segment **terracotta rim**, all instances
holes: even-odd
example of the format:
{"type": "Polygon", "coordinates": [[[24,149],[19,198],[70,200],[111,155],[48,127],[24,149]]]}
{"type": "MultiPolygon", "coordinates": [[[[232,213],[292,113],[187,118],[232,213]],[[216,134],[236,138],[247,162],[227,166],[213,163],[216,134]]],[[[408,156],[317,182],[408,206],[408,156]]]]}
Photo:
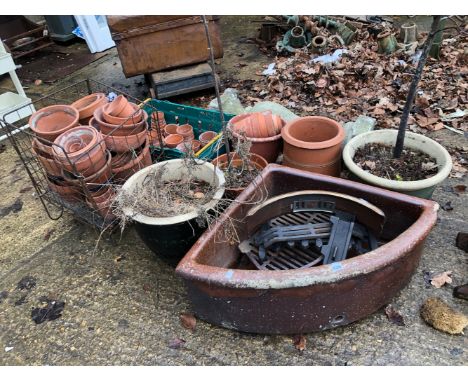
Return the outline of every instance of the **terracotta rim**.
{"type": "MultiPolygon", "coordinates": [[[[243,135],[231,129],[230,129],[233,135],[234,136],[241,139],[245,139],[252,142],[257,143],[262,143],[276,141],[282,138],[282,134],[280,133],[274,136],[263,138],[254,138],[243,135]]],[[[285,128],[283,127],[282,131],[285,128]]]]}
{"type": "Polygon", "coordinates": [[[148,116],[145,110],[141,109],[143,113],[143,117],[141,121],[133,124],[127,125],[118,125],[110,124],[104,121],[102,113],[103,113],[103,107],[98,107],[94,112],[93,116],[95,121],[100,127],[101,132],[105,135],[120,136],[136,134],[135,131],[140,132],[139,129],[143,128],[146,124],[148,116]]]}
{"type": "Polygon", "coordinates": [[[322,149],[331,147],[341,143],[344,140],[345,132],[342,126],[336,121],[327,117],[315,116],[310,116],[306,117],[301,117],[288,122],[283,128],[281,134],[284,140],[288,143],[294,146],[307,149],[322,149]],[[328,124],[334,130],[335,134],[332,138],[327,140],[314,142],[304,141],[294,137],[291,133],[291,130],[299,123],[305,123],[314,123],[319,122],[328,124]]]}
{"type": "Polygon", "coordinates": [[[141,162],[146,154],[149,150],[150,143],[147,139],[140,149],[141,150],[135,158],[131,153],[129,159],[129,160],[124,159],[124,163],[118,162],[118,163],[120,167],[112,167],[112,173],[116,175],[122,172],[129,170],[141,162]]]}
{"type": "Polygon", "coordinates": [[[94,93],[81,98],[70,105],[76,108],[79,112],[79,118],[82,119],[87,118],[92,116],[95,109],[103,104],[107,103],[107,99],[104,93],[94,93]]]}
{"type": "Polygon", "coordinates": [[[54,156],[60,161],[69,159],[74,158],[80,158],[84,154],[93,150],[99,143],[103,141],[103,137],[97,130],[90,126],[81,125],[73,128],[67,131],[59,136],[55,139],[53,148],[54,156]],[[75,138],[73,135],[80,132],[84,132],[91,136],[91,140],[87,143],[85,142],[82,148],[76,151],[71,152],[67,152],[65,149],[69,141],[75,139],[79,140],[79,138],[75,138]]]}
{"type": "MultiPolygon", "coordinates": [[[[97,183],[94,181],[100,180],[101,177],[105,176],[106,172],[109,174],[106,178],[106,182],[112,176],[111,169],[111,161],[112,157],[110,151],[106,150],[107,159],[103,167],[96,172],[84,178],[83,180],[86,184],[90,183],[97,183]]],[[[75,174],[65,169],[63,169],[62,173],[65,180],[70,183],[75,184],[81,185],[80,180],[76,179],[75,174]]]]}
{"type": "Polygon", "coordinates": [[[69,105],[53,105],[41,109],[32,114],[29,120],[29,126],[32,131],[37,135],[46,140],[52,141],[59,135],[71,128],[77,125],[79,120],[79,112],[76,108],[69,105]],[[64,112],[74,117],[73,118],[72,122],[66,126],[53,131],[42,131],[37,129],[36,126],[37,122],[42,118],[59,111],[64,112]]]}

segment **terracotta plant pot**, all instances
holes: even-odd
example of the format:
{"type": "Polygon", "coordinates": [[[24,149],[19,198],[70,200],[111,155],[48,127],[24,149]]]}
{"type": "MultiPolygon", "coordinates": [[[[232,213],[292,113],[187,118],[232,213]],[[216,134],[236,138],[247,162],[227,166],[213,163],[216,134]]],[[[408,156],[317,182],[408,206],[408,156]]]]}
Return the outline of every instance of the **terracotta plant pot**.
{"type": "MultiPolygon", "coordinates": [[[[90,191],[90,193],[92,200],[96,203],[103,203],[107,201],[115,195],[115,193],[112,187],[108,186],[103,186],[98,189],[98,191],[94,191],[94,192],[90,191]]],[[[91,200],[87,200],[89,204],[90,202],[91,204],[91,200]]]]}
{"type": "Polygon", "coordinates": [[[117,117],[110,115],[107,111],[110,105],[105,105],[102,109],[102,116],[105,121],[110,124],[120,126],[120,125],[127,126],[132,126],[142,121],[143,117],[143,110],[139,108],[136,104],[132,103],[127,103],[132,106],[133,112],[129,116],[123,117],[117,117]]]}
{"type": "Polygon", "coordinates": [[[341,158],[342,144],[345,137],[345,133],[343,127],[337,122],[329,118],[316,116],[311,116],[307,117],[301,117],[289,122],[282,130],[282,136],[284,141],[283,156],[283,164],[287,166],[314,172],[339,177],[341,169],[341,158]]]}
{"type": "Polygon", "coordinates": [[[164,138],[164,142],[167,148],[175,148],[184,141],[184,137],[182,135],[178,134],[170,134],[164,138]]]}
{"type": "Polygon", "coordinates": [[[92,117],[94,112],[97,108],[102,106],[108,103],[108,99],[104,93],[93,93],[82,98],[72,103],[71,106],[76,108],[79,112],[79,116],[80,122],[85,119],[92,117]]]}
{"type": "Polygon", "coordinates": [[[34,139],[32,142],[32,150],[41,164],[45,172],[49,175],[57,177],[61,177],[62,171],[62,166],[58,163],[55,160],[52,156],[43,152],[38,148],[37,144],[37,140],[34,139]]]}
{"type": "Polygon", "coordinates": [[[232,118],[229,122],[229,126],[235,131],[239,133],[244,133],[249,138],[266,138],[278,135],[285,123],[280,116],[272,114],[271,111],[262,111],[264,112],[247,113],[238,115],[232,118]]]}
{"type": "Polygon", "coordinates": [[[73,173],[77,172],[86,177],[95,173],[103,167],[106,162],[106,146],[104,142],[103,137],[100,132],[89,126],[77,126],[58,136],[54,142],[53,150],[56,161],[62,164],[63,168],[73,173]]]}
{"type": "Polygon", "coordinates": [[[72,185],[65,181],[61,180],[55,179],[48,177],[47,182],[49,189],[53,192],[57,194],[63,199],[70,202],[77,202],[82,200],[81,194],[76,187],[72,185]]]}
{"type": "Polygon", "coordinates": [[[141,169],[146,167],[152,164],[150,149],[150,143],[151,142],[147,141],[144,146],[136,155],[130,154],[130,156],[121,157],[120,159],[116,160],[112,163],[112,167],[113,181],[119,183],[126,181],[128,178],[141,169]]]}
{"type": "MultiPolygon", "coordinates": [[[[251,152],[248,159],[248,163],[246,163],[239,157],[237,153],[231,153],[230,158],[231,156],[230,167],[233,168],[241,168],[244,166],[251,166],[261,171],[269,164],[264,158],[259,155],[252,153],[251,152]]],[[[226,170],[228,163],[227,158],[228,158],[227,154],[223,154],[213,159],[212,164],[216,166],[222,170],[226,170]]],[[[226,197],[234,199],[247,187],[229,187],[229,185],[226,185],[226,197]]]]}
{"type": "Polygon", "coordinates": [[[107,112],[111,115],[116,117],[120,117],[124,118],[129,116],[133,113],[134,109],[130,106],[128,101],[123,95],[119,95],[111,102],[110,103],[108,109],[107,107],[107,112]]]}
{"type": "Polygon", "coordinates": [[[32,141],[32,146],[35,147],[38,152],[44,155],[49,157],[53,157],[53,152],[52,145],[46,144],[46,142],[50,142],[39,137],[35,137],[32,141]]]}
{"type": "Polygon", "coordinates": [[[178,135],[179,134],[182,135],[184,139],[184,141],[189,141],[194,139],[193,127],[192,126],[188,124],[186,124],[178,126],[176,131],[178,135]]]}
{"type": "Polygon", "coordinates": [[[386,179],[373,175],[359,167],[353,160],[356,150],[370,143],[376,143],[394,146],[398,132],[397,130],[385,129],[368,132],[358,135],[349,141],[346,145],[343,151],[343,159],[346,166],[353,176],[363,182],[386,189],[424,198],[431,198],[433,192],[437,185],[443,182],[450,174],[452,167],[452,160],[450,155],[446,149],[438,143],[426,136],[410,132],[406,132],[404,145],[407,147],[419,150],[434,158],[438,166],[438,173],[430,178],[414,181],[401,181],[386,179]]]}
{"type": "Polygon", "coordinates": [[[166,125],[166,122],[164,117],[164,113],[162,112],[156,111],[158,112],[153,112],[151,115],[151,127],[154,129],[159,129],[163,130],[166,125]]]}
{"type": "Polygon", "coordinates": [[[119,152],[123,152],[138,148],[146,141],[147,137],[147,132],[146,127],[141,132],[131,135],[124,136],[110,135],[104,135],[104,139],[107,147],[112,151],[119,152]]]}
{"type": "Polygon", "coordinates": [[[52,143],[59,135],[77,125],[78,125],[79,113],[77,109],[68,105],[54,105],[52,106],[46,107],[32,114],[29,120],[29,125],[32,131],[38,136],[52,143]]]}
{"type": "Polygon", "coordinates": [[[189,151],[190,148],[193,153],[197,153],[199,150],[201,146],[201,143],[197,140],[193,140],[191,141],[185,141],[177,145],[176,149],[177,149],[180,151],[185,153],[189,151]]]}
{"type": "Polygon", "coordinates": [[[177,128],[180,127],[176,124],[167,124],[164,128],[164,135],[167,136],[173,134],[177,134],[177,128]]]}
{"type": "Polygon", "coordinates": [[[250,152],[260,155],[270,163],[275,162],[280,152],[282,142],[281,131],[286,122],[279,117],[271,114],[271,112],[260,112],[262,113],[251,113],[256,115],[256,117],[249,117],[249,114],[244,114],[234,117],[229,121],[228,125],[234,137],[238,139],[246,139],[252,142],[250,152]],[[276,135],[273,135],[265,137],[253,137],[248,135],[264,135],[276,132],[276,135]],[[261,118],[258,114],[262,114],[261,118]]]}
{"type": "MultiPolygon", "coordinates": [[[[106,163],[98,170],[93,172],[93,174],[84,178],[83,181],[89,189],[97,186],[102,185],[108,182],[112,175],[111,168],[111,161],[112,157],[110,152],[108,150],[106,153],[106,163]]],[[[82,187],[81,181],[75,175],[75,174],[67,170],[63,170],[63,178],[68,182],[78,187],[82,187]]]]}
{"type": "Polygon", "coordinates": [[[214,138],[219,134],[214,131],[205,131],[199,135],[199,140],[201,143],[202,147],[206,146],[206,145],[214,139],[214,138]]]}
{"type": "Polygon", "coordinates": [[[138,122],[120,126],[108,123],[104,120],[103,115],[103,109],[102,107],[95,110],[94,115],[95,122],[99,125],[99,129],[104,135],[121,136],[133,135],[141,132],[147,128],[147,122],[148,116],[146,111],[142,110],[143,118],[138,122]]]}

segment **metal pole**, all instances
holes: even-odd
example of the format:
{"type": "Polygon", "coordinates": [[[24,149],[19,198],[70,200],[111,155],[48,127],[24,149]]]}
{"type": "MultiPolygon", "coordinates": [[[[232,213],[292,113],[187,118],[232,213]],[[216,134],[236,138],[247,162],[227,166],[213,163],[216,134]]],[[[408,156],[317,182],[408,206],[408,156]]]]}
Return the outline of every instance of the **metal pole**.
{"type": "Polygon", "coordinates": [[[219,112],[220,112],[220,118],[222,126],[223,135],[224,143],[226,148],[227,158],[227,167],[229,168],[231,158],[230,157],[230,153],[229,142],[226,131],[226,126],[223,113],[220,96],[218,78],[216,74],[215,67],[214,53],[213,52],[212,43],[208,28],[208,24],[205,15],[201,15],[204,26],[207,39],[211,65],[213,77],[215,82],[215,89],[219,112]]]}

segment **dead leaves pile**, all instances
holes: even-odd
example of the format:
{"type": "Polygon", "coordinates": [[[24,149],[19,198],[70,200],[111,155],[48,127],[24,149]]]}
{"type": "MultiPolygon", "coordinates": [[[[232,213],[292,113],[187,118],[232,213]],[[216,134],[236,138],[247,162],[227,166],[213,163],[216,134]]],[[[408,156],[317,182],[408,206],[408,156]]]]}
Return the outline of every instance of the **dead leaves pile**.
{"type": "MultiPolygon", "coordinates": [[[[314,63],[310,61],[318,55],[304,50],[288,57],[276,56],[276,74],[264,78],[265,85],[257,84],[245,88],[243,83],[238,84],[240,92],[244,91],[243,100],[252,103],[265,100],[279,103],[300,115],[322,115],[331,117],[343,123],[354,120],[360,115],[366,115],[376,118],[378,128],[398,128],[409,87],[417,62],[411,55],[402,51],[387,55],[377,53],[378,45],[376,38],[364,26],[338,62],[331,64],[314,63]]],[[[449,38],[445,38],[441,45],[440,60],[428,58],[408,124],[409,130],[423,134],[428,131],[440,130],[447,126],[463,133],[468,133],[468,114],[459,113],[467,109],[468,99],[468,69],[467,60],[468,40],[462,34],[449,38]]],[[[466,155],[462,161],[454,160],[454,174],[458,177],[465,176],[467,164],[466,155]]],[[[322,54],[332,54],[336,47],[332,46],[322,54]]],[[[423,36],[419,41],[419,50],[424,40],[423,36]]]]}

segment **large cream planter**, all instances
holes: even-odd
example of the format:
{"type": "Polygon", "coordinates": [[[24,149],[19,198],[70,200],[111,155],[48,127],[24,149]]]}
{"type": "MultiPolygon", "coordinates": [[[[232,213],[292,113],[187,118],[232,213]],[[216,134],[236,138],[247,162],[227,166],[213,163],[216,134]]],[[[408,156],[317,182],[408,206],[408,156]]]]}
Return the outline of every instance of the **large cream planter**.
{"type": "Polygon", "coordinates": [[[435,159],[439,169],[437,174],[429,178],[416,181],[402,181],[390,180],[375,176],[357,166],[353,159],[357,149],[364,146],[369,143],[379,143],[392,146],[395,144],[398,130],[377,130],[358,135],[349,141],[346,145],[343,151],[343,159],[346,166],[351,173],[365,183],[406,194],[430,199],[436,186],[447,178],[450,173],[452,166],[452,161],[450,156],[446,149],[438,143],[427,137],[416,133],[406,132],[405,141],[405,147],[417,149],[429,155],[435,159]]]}

